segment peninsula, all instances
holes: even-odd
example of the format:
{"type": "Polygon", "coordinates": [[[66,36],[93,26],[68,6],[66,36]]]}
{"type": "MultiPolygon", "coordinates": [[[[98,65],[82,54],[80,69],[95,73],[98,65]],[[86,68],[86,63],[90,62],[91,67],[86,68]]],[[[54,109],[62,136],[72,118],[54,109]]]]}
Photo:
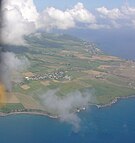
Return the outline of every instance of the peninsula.
{"type": "MultiPolygon", "coordinates": [[[[43,100],[47,100],[41,96],[47,94],[51,91],[54,91],[55,95],[61,100],[68,96],[72,96],[72,93],[79,93],[82,97],[89,96],[88,100],[89,104],[102,106],[107,105],[114,102],[118,98],[123,98],[135,95],[135,62],[133,61],[125,60],[118,57],[108,55],[104,53],[98,48],[96,44],[92,42],[88,42],[68,35],[62,34],[34,33],[26,37],[27,45],[25,46],[15,46],[12,48],[7,45],[3,45],[7,51],[11,51],[16,53],[18,57],[25,56],[29,60],[30,64],[29,68],[24,72],[20,73],[22,78],[21,82],[13,82],[13,88],[12,92],[6,92],[6,102],[0,107],[0,111],[1,115],[6,115],[14,113],[32,113],[47,114],[51,116],[57,116],[57,112],[55,112],[46,108],[46,102],[43,102],[43,100]]],[[[76,105],[75,108],[79,108],[83,109],[82,104],[76,105]]],[[[50,104],[54,104],[53,102],[50,104]]],[[[73,111],[77,109],[73,109],[73,111]]]]}

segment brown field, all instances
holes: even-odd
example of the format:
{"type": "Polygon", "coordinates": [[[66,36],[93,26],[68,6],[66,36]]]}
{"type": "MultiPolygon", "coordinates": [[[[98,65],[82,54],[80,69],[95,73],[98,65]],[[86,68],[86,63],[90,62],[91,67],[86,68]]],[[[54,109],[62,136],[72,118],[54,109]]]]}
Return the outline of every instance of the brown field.
{"type": "Polygon", "coordinates": [[[78,57],[80,59],[92,59],[90,57],[86,57],[84,54],[76,52],[74,52],[74,56],[78,57]]]}
{"type": "Polygon", "coordinates": [[[101,65],[97,68],[102,69],[106,69],[112,67],[108,65],[101,65]]]}
{"type": "Polygon", "coordinates": [[[116,74],[118,74],[122,76],[127,77],[133,80],[134,79],[135,81],[135,68],[127,67],[123,68],[117,69],[113,72],[116,74]]]}
{"type": "Polygon", "coordinates": [[[24,90],[28,90],[30,87],[29,86],[25,84],[26,85],[22,85],[21,88],[24,90]]]}
{"type": "Polygon", "coordinates": [[[67,54],[68,52],[68,54],[72,52],[65,50],[63,50],[59,53],[63,53],[61,54],[66,53],[67,54]]]}
{"type": "Polygon", "coordinates": [[[64,55],[70,54],[68,55],[72,55],[80,59],[90,59],[90,57],[87,57],[83,54],[75,51],[71,51],[73,52],[63,50],[60,54],[62,57],[64,53],[64,55]]]}
{"type": "Polygon", "coordinates": [[[23,75],[26,77],[30,77],[35,75],[31,72],[25,72],[27,73],[23,73],[23,75]]]}
{"type": "Polygon", "coordinates": [[[108,61],[120,61],[122,60],[117,57],[111,56],[101,55],[97,55],[99,56],[92,56],[92,59],[95,60],[108,61]]]}
{"type": "Polygon", "coordinates": [[[20,102],[17,97],[16,97],[14,93],[8,93],[6,94],[7,98],[6,103],[20,103],[20,102]]]}
{"type": "Polygon", "coordinates": [[[20,102],[20,104],[21,102],[23,106],[27,109],[41,109],[42,108],[40,104],[37,102],[39,101],[37,101],[30,96],[31,95],[26,95],[18,93],[15,93],[15,95],[18,99],[20,102]]]}
{"type": "Polygon", "coordinates": [[[0,107],[3,106],[6,102],[6,94],[4,85],[0,83],[0,107]]]}
{"type": "Polygon", "coordinates": [[[92,75],[97,76],[102,74],[103,73],[98,71],[92,70],[88,70],[84,71],[84,72],[90,75],[92,75]]]}

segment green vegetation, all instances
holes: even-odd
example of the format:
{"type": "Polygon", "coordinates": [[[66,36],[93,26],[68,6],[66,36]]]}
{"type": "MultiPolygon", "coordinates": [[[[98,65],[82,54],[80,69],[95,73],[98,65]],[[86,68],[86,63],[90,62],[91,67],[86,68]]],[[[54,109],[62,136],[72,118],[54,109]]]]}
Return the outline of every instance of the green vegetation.
{"type": "Polygon", "coordinates": [[[135,93],[135,89],[133,89],[126,87],[120,86],[110,83],[107,81],[101,82],[103,81],[95,80],[87,80],[84,82],[86,82],[92,85],[92,86],[95,90],[95,95],[97,98],[97,103],[100,104],[106,104],[112,101],[112,99],[113,101],[115,97],[125,97],[131,95],[133,95],[135,93]]]}
{"type": "Polygon", "coordinates": [[[15,112],[20,112],[25,109],[23,105],[20,103],[7,103],[6,105],[0,108],[0,112],[6,113],[15,112]]]}
{"type": "MultiPolygon", "coordinates": [[[[124,97],[135,94],[135,77],[130,72],[134,70],[135,64],[134,62],[123,60],[118,58],[103,54],[103,52],[97,48],[97,46],[93,43],[89,43],[68,35],[49,34],[43,33],[39,33],[36,35],[31,35],[25,38],[28,44],[26,48],[28,50],[23,50],[23,55],[27,57],[31,64],[25,73],[22,73],[23,79],[22,83],[14,84],[13,89],[13,93],[18,94],[19,92],[18,98],[21,103],[15,104],[8,104],[0,110],[0,111],[5,112],[10,112],[16,110],[20,110],[30,107],[33,109],[35,106],[35,110],[40,108],[39,104],[41,103],[40,95],[44,94],[50,90],[58,90],[57,95],[60,96],[64,96],[75,91],[79,91],[83,93],[87,89],[94,98],[89,102],[102,105],[109,103],[117,97],[124,97]],[[28,106],[32,103],[32,107],[28,106]],[[26,96],[27,98],[27,105],[26,102],[26,96]]],[[[19,57],[20,53],[16,46],[16,51],[19,57]]]]}

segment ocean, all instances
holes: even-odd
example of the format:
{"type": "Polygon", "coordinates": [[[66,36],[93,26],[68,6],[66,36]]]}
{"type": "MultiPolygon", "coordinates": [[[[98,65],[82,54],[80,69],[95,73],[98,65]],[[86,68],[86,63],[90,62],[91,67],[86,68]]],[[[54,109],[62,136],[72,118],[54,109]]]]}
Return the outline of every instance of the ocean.
{"type": "Polygon", "coordinates": [[[111,106],[106,107],[102,108],[98,108],[95,106],[90,106],[87,110],[79,112],[78,115],[81,119],[80,128],[78,132],[74,132],[73,126],[67,123],[59,121],[58,119],[53,119],[46,116],[32,115],[27,115],[23,114],[17,115],[12,115],[4,117],[0,117],[0,143],[135,143],[135,98],[131,98],[127,99],[122,99],[120,100],[116,103],[111,106]]]}
{"type": "Polygon", "coordinates": [[[129,60],[135,60],[135,29],[134,29],[126,28],[128,29],[120,30],[122,29],[104,30],[106,29],[102,30],[80,29],[73,29],[65,31],[56,31],[59,33],[63,33],[75,36],[76,37],[83,39],[87,41],[94,42],[97,44],[98,48],[100,48],[104,53],[122,58],[129,60]]]}

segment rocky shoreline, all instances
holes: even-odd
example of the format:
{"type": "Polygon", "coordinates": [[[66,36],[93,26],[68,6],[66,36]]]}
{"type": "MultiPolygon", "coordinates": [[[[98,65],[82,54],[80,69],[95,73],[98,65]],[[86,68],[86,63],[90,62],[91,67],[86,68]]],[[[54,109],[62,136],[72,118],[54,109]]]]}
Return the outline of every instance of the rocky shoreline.
{"type": "MultiPolygon", "coordinates": [[[[26,114],[33,115],[48,116],[48,117],[56,119],[60,117],[58,116],[54,115],[56,116],[49,114],[51,113],[44,112],[46,111],[41,112],[35,111],[21,111],[23,112],[18,112],[4,113],[0,112],[0,117],[3,117],[13,115],[26,114]]],[[[122,97],[117,97],[112,101],[109,103],[104,105],[100,105],[96,104],[97,105],[94,104],[89,105],[91,106],[96,106],[97,108],[101,108],[111,106],[116,103],[118,102],[118,100],[122,99],[135,98],[135,95],[130,95],[132,96],[122,97]]],[[[74,110],[74,112],[79,112],[86,109],[85,107],[82,108],[74,110]]]]}
{"type": "Polygon", "coordinates": [[[102,105],[95,105],[99,108],[101,108],[111,106],[116,103],[118,102],[118,100],[122,99],[135,98],[135,95],[129,95],[131,96],[121,97],[115,97],[115,99],[110,102],[110,103],[102,105]]]}

